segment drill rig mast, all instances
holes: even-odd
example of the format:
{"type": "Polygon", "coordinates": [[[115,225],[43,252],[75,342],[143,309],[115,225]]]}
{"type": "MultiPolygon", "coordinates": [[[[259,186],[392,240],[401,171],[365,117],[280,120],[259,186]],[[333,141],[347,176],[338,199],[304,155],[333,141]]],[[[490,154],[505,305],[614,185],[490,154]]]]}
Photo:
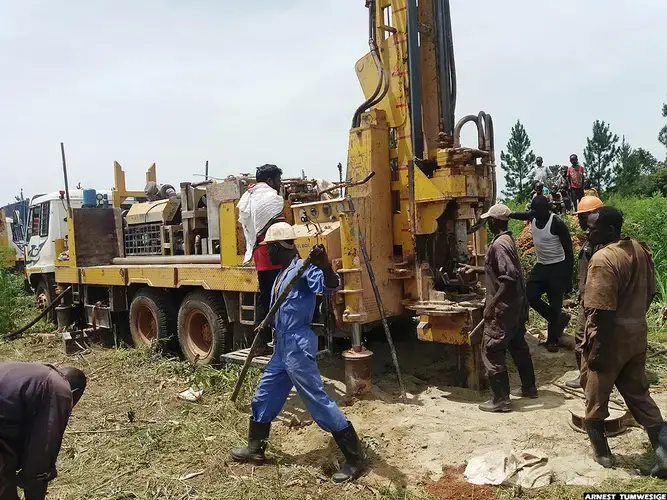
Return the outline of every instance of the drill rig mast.
{"type": "MultiPolygon", "coordinates": [[[[388,314],[394,316],[407,309],[419,317],[418,335],[421,340],[457,345],[467,371],[467,386],[479,386],[476,349],[468,335],[481,318],[482,298],[480,292],[459,279],[456,270],[460,264],[479,263],[486,249],[486,229],[470,235],[467,230],[495,200],[495,178],[493,121],[485,112],[455,120],[456,94],[456,76],[449,0],[367,0],[370,52],[357,62],[356,71],[366,98],[353,115],[348,154],[347,179],[362,179],[370,172],[377,173],[369,183],[349,189],[360,226],[371,246],[371,255],[388,314]],[[462,147],[460,130],[471,121],[477,128],[478,143],[476,147],[462,147]]],[[[374,320],[378,313],[371,301],[364,300],[363,322],[374,320]]],[[[369,290],[365,275],[362,289],[369,290]]]]}

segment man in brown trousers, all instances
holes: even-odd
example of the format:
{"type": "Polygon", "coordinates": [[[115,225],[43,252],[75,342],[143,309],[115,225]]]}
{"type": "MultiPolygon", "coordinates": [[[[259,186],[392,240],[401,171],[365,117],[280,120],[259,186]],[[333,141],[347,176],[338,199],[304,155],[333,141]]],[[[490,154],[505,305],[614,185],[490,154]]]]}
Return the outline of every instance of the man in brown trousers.
{"type": "Polygon", "coordinates": [[[609,415],[608,404],[614,384],[623,397],[628,408],[637,422],[646,429],[658,460],[649,474],[660,477],[667,478],[667,425],[663,420],[659,409],[649,394],[649,386],[645,373],[647,342],[647,329],[646,314],[656,292],[655,274],[651,253],[644,244],[629,238],[621,238],[623,216],[616,208],[605,206],[595,210],[588,218],[590,244],[597,249],[590,259],[585,290],[584,305],[587,321],[584,339],[581,372],[581,381],[586,397],[585,426],[595,453],[595,460],[605,467],[612,467],[614,462],[605,433],[604,421],[609,415]]]}
{"type": "MultiPolygon", "coordinates": [[[[589,263],[593,253],[593,249],[587,237],[579,253],[578,260],[578,296],[579,310],[577,314],[577,320],[575,328],[575,356],[578,369],[581,370],[582,346],[585,332],[586,318],[583,307],[586,281],[589,263]]],[[[586,232],[588,229],[588,216],[595,210],[603,206],[603,202],[599,198],[592,196],[585,196],[580,200],[576,214],[582,231],[586,232]]],[[[566,386],[577,389],[581,387],[580,373],[576,378],[570,381],[566,382],[566,386]]]]}
{"type": "Polygon", "coordinates": [[[45,500],[48,482],[56,477],[56,462],[65,430],[73,407],[79,400],[86,386],[86,377],[80,370],[70,367],[58,368],[38,363],[0,362],[0,500],[18,500],[17,487],[22,487],[26,500],[45,500]]]}
{"type": "Polygon", "coordinates": [[[506,205],[497,204],[481,217],[486,220],[494,238],[486,254],[484,269],[465,265],[465,273],[485,272],[486,298],[484,313],[484,329],[482,339],[482,359],[490,384],[492,396],[490,400],[478,406],[482,411],[493,412],[511,412],[510,395],[510,387],[506,361],[506,351],[510,353],[519,373],[522,387],[511,393],[515,396],[537,398],[537,392],[533,364],[529,349],[525,339],[525,324],[528,318],[528,305],[523,275],[516,246],[508,227],[510,210],[506,205]]]}

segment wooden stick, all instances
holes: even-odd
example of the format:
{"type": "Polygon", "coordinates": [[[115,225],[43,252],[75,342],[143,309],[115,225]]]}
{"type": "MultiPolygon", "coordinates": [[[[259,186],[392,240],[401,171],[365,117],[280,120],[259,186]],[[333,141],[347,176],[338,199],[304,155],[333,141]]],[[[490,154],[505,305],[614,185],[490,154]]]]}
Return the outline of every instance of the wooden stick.
{"type": "Polygon", "coordinates": [[[111,478],[100,485],[94,488],[92,491],[97,491],[103,488],[112,482],[132,473],[133,473],[142,468],[143,467],[139,466],[121,473],[111,478]]]}
{"type": "Polygon", "coordinates": [[[663,349],[661,350],[655,351],[651,353],[652,354],[646,356],[646,359],[648,359],[659,356],[665,356],[667,353],[667,349],[663,349]]]}

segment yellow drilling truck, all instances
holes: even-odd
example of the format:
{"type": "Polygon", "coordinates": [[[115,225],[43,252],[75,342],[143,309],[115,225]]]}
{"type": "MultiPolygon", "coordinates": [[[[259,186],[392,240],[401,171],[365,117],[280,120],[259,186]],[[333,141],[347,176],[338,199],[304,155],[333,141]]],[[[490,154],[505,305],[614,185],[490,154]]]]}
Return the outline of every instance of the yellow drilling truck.
{"type": "MultiPolygon", "coordinates": [[[[337,187],[333,198],[323,199],[311,180],[294,178],[285,183],[286,212],[298,235],[297,245],[303,257],[315,243],[324,244],[341,277],[342,285],[332,298],[322,301],[313,321],[325,347],[334,335],[350,337],[359,362],[370,357],[361,347],[364,331],[377,325],[380,315],[360,248],[360,235],[365,241],[387,318],[416,317],[418,339],[454,345],[463,386],[480,387],[479,351],[469,334],[482,317],[482,291],[459,279],[456,269],[463,263],[481,264],[486,247],[486,230],[467,234],[474,223],[495,199],[494,143],[492,118],[484,112],[455,121],[456,77],[448,0],[368,0],[369,52],[354,66],[366,99],[351,114],[346,183],[337,187]],[[474,147],[461,146],[461,127],[470,123],[476,127],[478,141],[474,147]]],[[[127,198],[146,199],[145,191],[127,191],[123,169],[116,163],[112,208],[68,209],[68,237],[55,241],[58,256],[54,278],[59,292],[72,287],[58,311],[61,325],[77,324],[79,328],[128,328],[136,344],[177,336],[185,358],[198,363],[214,363],[247,340],[254,321],[254,306],[258,285],[254,268],[242,266],[245,243],[236,205],[253,178],[248,176],[230,177],[220,182],[182,182],[179,187],[157,186],[162,194],[152,201],[137,202],[124,212],[119,208],[127,198]]],[[[147,183],[156,181],[154,166],[147,172],[147,183]]]]}

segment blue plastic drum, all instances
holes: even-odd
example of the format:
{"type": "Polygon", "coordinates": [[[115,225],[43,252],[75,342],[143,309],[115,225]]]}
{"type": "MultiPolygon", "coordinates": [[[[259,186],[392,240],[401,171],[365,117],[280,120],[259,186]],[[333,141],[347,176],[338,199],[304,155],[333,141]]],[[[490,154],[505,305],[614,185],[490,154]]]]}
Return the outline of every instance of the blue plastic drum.
{"type": "Polygon", "coordinates": [[[95,189],[83,189],[83,208],[95,208],[97,205],[97,197],[95,189]]]}

